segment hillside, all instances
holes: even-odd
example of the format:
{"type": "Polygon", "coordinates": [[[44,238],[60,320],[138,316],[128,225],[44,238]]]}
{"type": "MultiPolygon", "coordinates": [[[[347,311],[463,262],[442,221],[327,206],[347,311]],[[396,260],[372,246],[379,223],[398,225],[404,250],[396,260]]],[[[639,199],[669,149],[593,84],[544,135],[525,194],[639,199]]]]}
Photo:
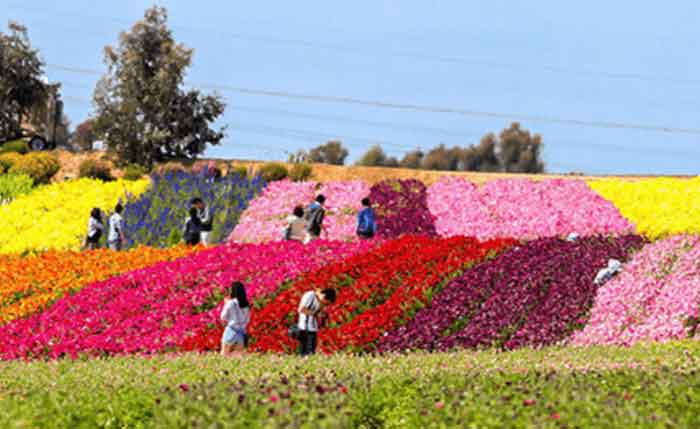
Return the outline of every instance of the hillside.
{"type": "MultiPolygon", "coordinates": [[[[400,168],[349,166],[338,166],[326,164],[313,164],[313,173],[311,179],[318,182],[361,180],[373,184],[388,179],[417,179],[429,186],[446,176],[462,177],[479,184],[503,178],[529,178],[535,180],[542,180],[556,178],[581,178],[585,180],[594,180],[602,178],[617,178],[625,180],[632,180],[659,176],[641,175],[615,175],[601,176],[570,174],[525,174],[503,173],[459,172],[418,170],[400,168]]],[[[63,150],[57,150],[52,153],[57,155],[61,163],[61,169],[55,177],[55,181],[60,181],[78,176],[78,169],[81,162],[88,159],[101,159],[111,163],[104,152],[91,152],[73,153],[63,150]]],[[[195,161],[195,165],[212,161],[216,162],[225,172],[229,167],[244,166],[256,170],[265,163],[261,161],[212,159],[207,158],[195,161]]],[[[121,177],[122,173],[121,169],[114,169],[112,174],[116,177],[121,177]]],[[[688,178],[692,176],[672,176],[682,178],[688,178]]],[[[290,167],[290,163],[282,163],[290,167]]]]}

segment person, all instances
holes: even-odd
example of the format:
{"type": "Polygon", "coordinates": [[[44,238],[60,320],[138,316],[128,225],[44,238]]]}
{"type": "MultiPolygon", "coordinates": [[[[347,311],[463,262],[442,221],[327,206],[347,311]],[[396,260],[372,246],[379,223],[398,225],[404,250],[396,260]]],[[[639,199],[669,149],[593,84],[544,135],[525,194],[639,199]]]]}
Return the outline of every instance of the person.
{"type": "Polygon", "coordinates": [[[123,211],[123,207],[121,203],[118,203],[115,208],[114,213],[110,216],[109,221],[108,243],[108,247],[112,250],[118,251],[122,250],[125,241],[124,226],[124,222],[121,214],[123,211]]]}
{"type": "Polygon", "coordinates": [[[191,207],[189,212],[189,216],[185,223],[183,227],[183,239],[186,244],[193,246],[198,245],[201,241],[201,236],[202,224],[198,215],[198,211],[196,207],[191,207]]]}
{"type": "Polygon", "coordinates": [[[91,250],[98,249],[100,240],[104,231],[104,228],[101,210],[98,208],[93,208],[91,211],[89,220],[88,225],[88,230],[86,240],[86,249],[91,250]]]}
{"type": "Polygon", "coordinates": [[[325,215],[325,210],[323,206],[326,200],[325,196],[321,194],[316,199],[308,208],[305,215],[306,226],[306,233],[305,244],[312,240],[319,238],[323,229],[323,222],[325,215]]]}
{"type": "Polygon", "coordinates": [[[367,239],[373,238],[376,232],[376,223],[374,210],[371,207],[371,202],[369,198],[364,198],[361,202],[364,208],[359,212],[358,217],[356,233],[360,238],[367,239]]]}
{"type": "Polygon", "coordinates": [[[317,345],[317,335],[319,328],[319,314],[324,306],[334,303],[336,299],[336,291],[331,288],[321,290],[309,291],[304,294],[301,299],[298,308],[299,316],[297,326],[299,330],[300,352],[301,356],[307,356],[315,353],[317,345]]]}
{"type": "Polygon", "coordinates": [[[250,306],[244,285],[240,281],[235,281],[227,291],[223,307],[219,318],[226,323],[221,342],[221,355],[229,355],[233,352],[241,352],[244,350],[247,336],[247,327],[250,320],[250,306]]]}
{"type": "Polygon", "coordinates": [[[284,236],[285,240],[291,240],[304,241],[306,236],[305,230],[304,211],[303,206],[296,206],[293,211],[292,215],[291,215],[286,218],[287,225],[285,229],[285,234],[284,236]]]}
{"type": "Polygon", "coordinates": [[[610,279],[617,274],[622,271],[622,265],[620,261],[616,259],[609,259],[607,267],[600,269],[596,275],[594,281],[594,285],[601,286],[610,279]]]}
{"type": "Polygon", "coordinates": [[[191,199],[191,205],[197,209],[199,219],[201,223],[201,229],[200,234],[201,242],[206,246],[210,244],[209,240],[213,229],[213,221],[209,207],[205,205],[202,199],[198,197],[191,199]]]}

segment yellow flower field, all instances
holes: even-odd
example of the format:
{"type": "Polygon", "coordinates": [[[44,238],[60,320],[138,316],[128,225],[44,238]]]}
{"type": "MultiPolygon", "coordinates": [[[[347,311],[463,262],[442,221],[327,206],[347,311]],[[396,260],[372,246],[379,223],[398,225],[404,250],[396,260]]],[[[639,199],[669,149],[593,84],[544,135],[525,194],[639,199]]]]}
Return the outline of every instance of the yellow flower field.
{"type": "Polygon", "coordinates": [[[8,205],[0,206],[0,253],[20,253],[58,249],[62,250],[79,249],[86,234],[87,224],[90,211],[93,207],[98,207],[107,212],[111,212],[120,199],[124,201],[127,193],[135,196],[144,192],[150,184],[150,180],[104,182],[88,179],[81,179],[49,185],[38,189],[28,195],[20,197],[8,205]]]}
{"type": "Polygon", "coordinates": [[[686,179],[662,178],[634,181],[623,181],[616,179],[607,179],[589,182],[591,188],[613,203],[628,220],[636,225],[637,232],[653,239],[661,238],[672,234],[689,233],[700,233],[700,178],[686,179]]]}

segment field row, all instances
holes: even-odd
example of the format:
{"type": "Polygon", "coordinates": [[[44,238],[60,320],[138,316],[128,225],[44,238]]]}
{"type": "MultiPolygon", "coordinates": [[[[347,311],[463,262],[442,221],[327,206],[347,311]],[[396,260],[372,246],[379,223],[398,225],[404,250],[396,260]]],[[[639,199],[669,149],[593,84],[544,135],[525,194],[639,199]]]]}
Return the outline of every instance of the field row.
{"type": "Polygon", "coordinates": [[[327,240],[354,240],[355,219],[363,197],[370,196],[378,213],[379,235],[387,239],[408,233],[436,234],[444,237],[462,235],[485,239],[503,237],[522,239],[562,236],[574,232],[580,235],[605,234],[621,235],[635,233],[654,239],[682,233],[700,233],[700,179],[651,179],[636,181],[608,179],[589,182],[573,179],[554,179],[538,181],[523,179],[499,179],[480,186],[461,178],[447,177],[427,187],[417,180],[385,181],[370,185],[362,181],[347,181],[323,183],[282,181],[265,184],[261,179],[230,176],[216,179],[205,175],[178,172],[135,182],[119,181],[108,183],[84,179],[45,186],[0,207],[0,222],[6,226],[0,232],[0,253],[27,253],[56,249],[78,249],[83,242],[90,210],[97,206],[108,214],[119,200],[126,204],[127,245],[170,246],[182,241],[181,230],[190,198],[197,195],[205,200],[215,214],[213,241],[263,242],[280,240],[285,219],[296,205],[307,205],[318,192],[327,196],[327,240]]]}
{"type": "Polygon", "coordinates": [[[8,363],[0,365],[0,423],[3,428],[106,428],[129,427],[179,428],[200,427],[323,427],[437,427],[521,428],[602,427],[628,428],[699,427],[700,407],[695,395],[700,387],[700,344],[692,341],[626,348],[604,347],[531,350],[527,349],[510,353],[482,352],[443,353],[377,357],[321,356],[306,360],[275,356],[261,356],[226,359],[216,355],[171,355],[148,358],[128,357],[105,360],[8,363]]]}

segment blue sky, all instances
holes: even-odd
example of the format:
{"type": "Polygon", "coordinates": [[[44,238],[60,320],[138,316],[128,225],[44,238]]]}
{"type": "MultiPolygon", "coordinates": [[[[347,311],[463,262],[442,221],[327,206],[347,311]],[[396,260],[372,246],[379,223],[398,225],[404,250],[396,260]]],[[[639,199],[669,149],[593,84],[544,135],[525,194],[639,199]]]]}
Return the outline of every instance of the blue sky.
{"type": "MultiPolygon", "coordinates": [[[[357,0],[352,2],[304,1],[288,2],[195,1],[158,1],[168,9],[175,38],[196,50],[188,82],[443,107],[526,116],[637,124],[700,130],[700,60],[695,45],[700,35],[700,2],[684,0],[665,3],[646,1],[592,1],[575,3],[557,1],[401,1],[357,0]]],[[[388,153],[398,156],[415,147],[429,148],[441,143],[451,146],[477,143],[482,134],[506,128],[510,120],[288,99],[221,91],[229,107],[221,122],[229,125],[225,143],[208,151],[209,156],[256,159],[286,159],[285,151],[314,147],[332,137],[342,138],[355,161],[373,142],[380,142],[388,153]]],[[[700,134],[602,128],[521,120],[523,126],[544,136],[546,165],[551,172],[583,171],[589,174],[698,174],[700,134]]],[[[28,25],[31,39],[48,64],[103,71],[102,54],[104,45],[116,43],[119,31],[128,29],[153,2],[134,0],[102,2],[72,0],[63,2],[3,0],[0,21],[16,20],[28,25]]],[[[92,91],[98,76],[47,67],[49,79],[63,82],[67,113],[75,125],[90,115],[92,91]]]]}

